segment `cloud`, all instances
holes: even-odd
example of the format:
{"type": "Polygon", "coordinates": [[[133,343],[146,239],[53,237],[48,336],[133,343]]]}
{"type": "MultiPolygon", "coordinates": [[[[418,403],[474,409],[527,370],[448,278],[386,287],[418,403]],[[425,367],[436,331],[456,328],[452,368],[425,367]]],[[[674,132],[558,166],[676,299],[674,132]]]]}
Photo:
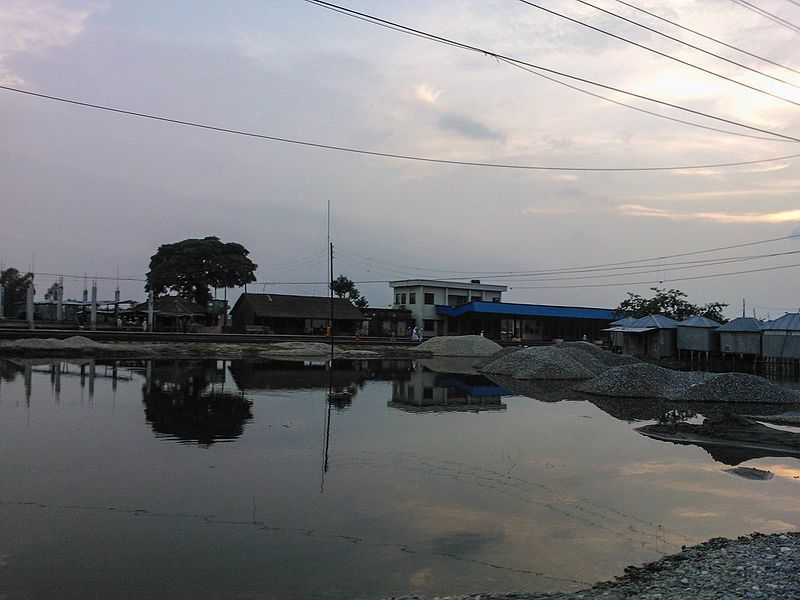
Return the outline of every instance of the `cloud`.
{"type": "Polygon", "coordinates": [[[550,215],[573,214],[577,212],[584,212],[574,208],[552,207],[527,207],[522,210],[522,214],[546,214],[550,215]]]}
{"type": "Polygon", "coordinates": [[[31,53],[39,54],[54,46],[66,46],[83,31],[87,18],[94,13],[107,7],[107,3],[93,2],[84,3],[82,8],[69,8],[54,2],[43,0],[32,2],[28,0],[5,0],[0,9],[0,82],[8,84],[19,84],[24,82],[22,78],[11,71],[5,63],[12,54],[31,53]]]}
{"type": "Polygon", "coordinates": [[[721,223],[767,223],[800,222],[800,209],[769,213],[749,213],[737,214],[718,212],[671,212],[666,209],[633,204],[618,205],[617,210],[631,216],[636,216],[675,220],[696,220],[711,221],[721,223]]]}
{"type": "Polygon", "coordinates": [[[439,90],[435,90],[431,87],[425,84],[417,85],[414,90],[416,98],[428,104],[433,105],[437,103],[442,92],[439,90]]]}
{"type": "Polygon", "coordinates": [[[442,129],[455,132],[470,138],[480,140],[489,140],[504,141],[505,137],[500,133],[477,121],[463,116],[452,114],[445,114],[440,117],[438,124],[442,129]]]}

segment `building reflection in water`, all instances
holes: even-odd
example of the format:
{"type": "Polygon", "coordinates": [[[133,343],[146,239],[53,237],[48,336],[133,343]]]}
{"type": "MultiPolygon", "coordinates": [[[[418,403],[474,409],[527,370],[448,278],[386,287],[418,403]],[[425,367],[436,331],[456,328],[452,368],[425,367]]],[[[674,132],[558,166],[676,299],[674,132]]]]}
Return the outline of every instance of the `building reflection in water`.
{"type": "Polygon", "coordinates": [[[419,365],[407,379],[392,381],[392,399],[388,403],[389,407],[405,411],[419,413],[428,412],[467,411],[476,412],[506,410],[507,406],[501,402],[501,396],[510,395],[508,391],[482,376],[478,375],[437,373],[419,365]]]}

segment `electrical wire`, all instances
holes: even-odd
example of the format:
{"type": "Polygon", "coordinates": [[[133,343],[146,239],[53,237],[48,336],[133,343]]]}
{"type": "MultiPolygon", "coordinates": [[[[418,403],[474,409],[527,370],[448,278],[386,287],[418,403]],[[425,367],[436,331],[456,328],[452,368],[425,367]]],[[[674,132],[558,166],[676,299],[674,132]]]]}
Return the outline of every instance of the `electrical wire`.
{"type": "MultiPolygon", "coordinates": [[[[555,274],[573,272],[582,272],[588,269],[595,269],[608,270],[602,268],[630,265],[636,265],[640,266],[644,263],[679,258],[748,247],[787,240],[800,238],[800,233],[779,237],[694,251],[634,260],[574,267],[533,271],[463,271],[425,268],[426,272],[453,273],[461,273],[479,276],[506,275],[555,274]]],[[[391,266],[404,267],[406,266],[362,256],[345,250],[339,249],[340,254],[342,252],[391,266]]]]}
{"type": "Polygon", "coordinates": [[[737,80],[731,77],[724,75],[650,47],[625,37],[600,28],[537,4],[528,0],[516,0],[523,4],[582,26],[594,31],[647,51],[659,56],[718,78],[728,82],[771,97],[796,106],[800,106],[800,102],[785,97],[737,80]]]}
{"type": "Polygon", "coordinates": [[[747,9],[768,19],[773,22],[793,31],[800,34],[800,27],[776,15],[758,7],[745,0],[730,0],[733,2],[747,9]]]}
{"type": "Polygon", "coordinates": [[[753,53],[738,47],[702,33],[694,29],[687,27],[676,22],[625,1],[626,0],[613,0],[632,9],[648,15],[683,30],[733,50],[786,70],[800,74],[800,70],[791,67],[753,53]]]}
{"type": "Polygon", "coordinates": [[[710,51],[681,39],[665,33],[657,29],[628,18],[624,16],[591,3],[586,0],[574,0],[577,2],[640,28],[672,41],[688,47],[712,57],[781,83],[800,89],[800,85],[797,85],[791,82],[736,61],[710,51]]]}
{"type": "MultiPolygon", "coordinates": [[[[451,160],[366,150],[299,140],[215,126],[201,123],[165,117],[43,94],[0,84],[0,89],[35,97],[93,109],[206,130],[290,144],[362,155],[429,163],[514,170],[572,172],[647,172],[712,169],[740,166],[748,166],[798,158],[800,154],[795,154],[765,159],[712,164],[657,167],[563,167],[451,160]]],[[[744,125],[740,126],[779,136],[792,141],[800,142],[800,138],[794,138],[744,125]]]]}
{"type": "Polygon", "coordinates": [[[794,137],[749,125],[707,113],[612,86],[528,62],[467,44],[459,42],[383,19],[321,0],[304,0],[305,2],[354,18],[392,29],[399,32],[477,53],[493,58],[498,61],[510,62],[532,68],[611,91],[671,108],[750,130],[778,137],[792,141],[800,142],[800,138],[794,137]]]}

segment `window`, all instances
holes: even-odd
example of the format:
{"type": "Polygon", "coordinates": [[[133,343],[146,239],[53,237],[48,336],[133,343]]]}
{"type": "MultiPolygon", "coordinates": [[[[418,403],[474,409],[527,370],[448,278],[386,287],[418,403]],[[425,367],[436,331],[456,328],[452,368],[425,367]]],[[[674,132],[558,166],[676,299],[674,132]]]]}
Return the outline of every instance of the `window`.
{"type": "Polygon", "coordinates": [[[448,298],[448,305],[453,306],[459,306],[468,303],[468,297],[464,295],[450,295],[448,298]]]}
{"type": "Polygon", "coordinates": [[[412,292],[413,293],[409,293],[409,304],[416,304],[416,293],[412,292]]]}
{"type": "Polygon", "coordinates": [[[401,296],[401,300],[400,304],[406,304],[406,295],[407,294],[403,293],[399,296],[401,296]]]}
{"type": "Polygon", "coordinates": [[[474,295],[471,297],[471,301],[475,302],[476,301],[481,301],[482,299],[480,295],[474,295]]]}
{"type": "Polygon", "coordinates": [[[492,296],[492,302],[500,303],[500,298],[498,296],[494,296],[493,298],[492,296]]]}
{"type": "Polygon", "coordinates": [[[426,331],[435,331],[435,321],[433,320],[424,320],[423,323],[423,330],[426,331]]]}
{"type": "Polygon", "coordinates": [[[400,298],[400,294],[396,294],[395,300],[395,304],[399,305],[400,304],[401,304],[400,298]]]}
{"type": "Polygon", "coordinates": [[[425,293],[424,296],[424,304],[429,305],[434,305],[435,303],[434,294],[432,293],[425,293]]]}

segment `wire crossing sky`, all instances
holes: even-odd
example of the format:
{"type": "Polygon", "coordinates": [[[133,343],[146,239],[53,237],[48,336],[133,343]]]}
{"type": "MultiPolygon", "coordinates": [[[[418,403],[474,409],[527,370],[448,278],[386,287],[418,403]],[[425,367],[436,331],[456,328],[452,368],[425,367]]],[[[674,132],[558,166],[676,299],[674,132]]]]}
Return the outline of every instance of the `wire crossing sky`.
{"type": "Polygon", "coordinates": [[[800,102],[800,44],[789,24],[800,24],[800,6],[784,0],[752,2],[773,18],[729,0],[647,0],[566,2],[497,0],[409,3],[398,0],[330,2],[220,2],[109,2],[105,0],[6,0],[0,4],[0,262],[23,272],[35,269],[38,299],[59,273],[67,274],[66,297],[81,297],[84,277],[97,276],[100,297],[110,297],[118,282],[123,298],[144,299],[143,278],[159,245],[212,235],[244,246],[258,265],[258,291],[326,295],[327,205],[331,205],[331,241],[337,246],[336,271],[357,282],[372,306],[388,306],[393,299],[387,280],[414,277],[493,280],[511,286],[507,301],[576,306],[616,307],[628,291],[645,294],[652,285],[679,287],[696,303],[716,301],[765,307],[794,306],[800,291],[796,268],[800,237],[800,111],[792,102],[800,102]],[[730,249],[693,255],[699,249],[730,249]]]}

